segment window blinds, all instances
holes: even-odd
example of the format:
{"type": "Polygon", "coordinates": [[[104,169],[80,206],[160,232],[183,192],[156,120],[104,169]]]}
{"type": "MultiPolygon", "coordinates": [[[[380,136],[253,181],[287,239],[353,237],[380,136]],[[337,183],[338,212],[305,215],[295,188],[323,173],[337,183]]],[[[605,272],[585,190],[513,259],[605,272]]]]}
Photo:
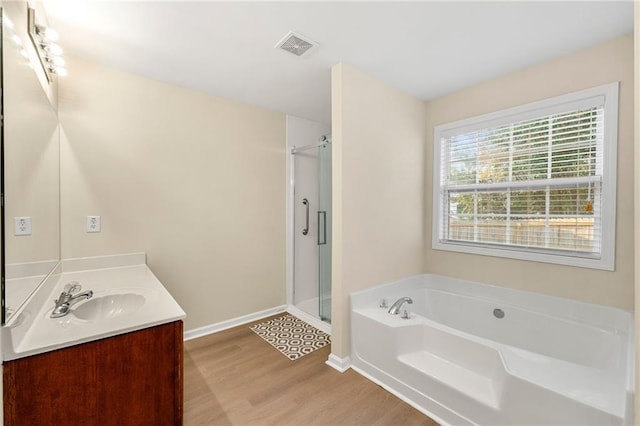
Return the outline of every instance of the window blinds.
{"type": "Polygon", "coordinates": [[[572,252],[577,255],[598,256],[600,252],[602,199],[604,110],[603,98],[592,98],[587,105],[545,115],[487,126],[449,130],[440,140],[440,199],[439,237],[441,241],[552,251],[572,252]]]}

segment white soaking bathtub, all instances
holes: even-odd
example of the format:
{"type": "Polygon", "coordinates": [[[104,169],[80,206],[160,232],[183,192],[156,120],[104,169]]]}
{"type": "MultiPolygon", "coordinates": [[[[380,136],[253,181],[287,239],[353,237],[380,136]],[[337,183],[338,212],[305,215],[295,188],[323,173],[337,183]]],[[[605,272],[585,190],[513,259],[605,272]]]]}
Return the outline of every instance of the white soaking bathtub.
{"type": "Polygon", "coordinates": [[[460,425],[629,425],[633,424],[633,315],[627,311],[560,298],[433,275],[421,275],[351,294],[351,365],[355,370],[386,388],[443,424],[460,425]],[[386,299],[389,306],[402,297],[412,297],[413,304],[404,304],[400,315],[390,315],[387,308],[380,308],[381,299],[386,299]],[[409,319],[403,319],[401,313],[406,308],[410,313],[409,319]]]}

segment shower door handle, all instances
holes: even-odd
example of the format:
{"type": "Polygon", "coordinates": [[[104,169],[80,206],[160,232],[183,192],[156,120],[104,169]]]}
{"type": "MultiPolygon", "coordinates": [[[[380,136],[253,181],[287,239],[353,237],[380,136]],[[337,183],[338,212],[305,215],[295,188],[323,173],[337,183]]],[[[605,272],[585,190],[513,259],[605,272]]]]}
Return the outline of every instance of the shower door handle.
{"type": "Polygon", "coordinates": [[[306,236],[308,234],[309,230],[309,202],[307,198],[304,198],[302,201],[303,204],[306,208],[306,225],[304,229],[302,230],[302,234],[306,236]]]}
{"type": "Polygon", "coordinates": [[[326,228],[326,211],[318,211],[318,245],[326,245],[327,241],[326,228]],[[321,242],[321,235],[323,239],[321,242]],[[321,222],[321,216],[323,220],[321,222]],[[319,231],[322,229],[322,232],[319,231]],[[322,226],[321,228],[321,224],[322,222],[322,226]]]}

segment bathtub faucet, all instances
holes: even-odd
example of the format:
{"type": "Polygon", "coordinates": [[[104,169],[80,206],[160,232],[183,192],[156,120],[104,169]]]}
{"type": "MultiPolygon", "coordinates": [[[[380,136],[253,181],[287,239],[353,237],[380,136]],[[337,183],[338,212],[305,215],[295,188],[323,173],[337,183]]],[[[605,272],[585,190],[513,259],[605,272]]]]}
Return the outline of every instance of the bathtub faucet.
{"type": "Polygon", "coordinates": [[[387,312],[393,315],[397,315],[400,311],[401,306],[406,302],[407,303],[412,305],[413,301],[410,297],[402,297],[395,302],[387,312]]]}

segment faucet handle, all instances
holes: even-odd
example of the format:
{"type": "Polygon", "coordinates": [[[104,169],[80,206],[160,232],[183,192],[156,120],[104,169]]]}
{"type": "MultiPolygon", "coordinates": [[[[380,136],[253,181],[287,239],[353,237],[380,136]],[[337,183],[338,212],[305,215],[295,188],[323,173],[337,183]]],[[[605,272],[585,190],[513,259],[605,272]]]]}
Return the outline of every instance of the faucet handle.
{"type": "Polygon", "coordinates": [[[63,291],[66,293],[71,295],[80,291],[82,287],[81,286],[77,281],[72,281],[68,283],[64,287],[63,291]]]}

